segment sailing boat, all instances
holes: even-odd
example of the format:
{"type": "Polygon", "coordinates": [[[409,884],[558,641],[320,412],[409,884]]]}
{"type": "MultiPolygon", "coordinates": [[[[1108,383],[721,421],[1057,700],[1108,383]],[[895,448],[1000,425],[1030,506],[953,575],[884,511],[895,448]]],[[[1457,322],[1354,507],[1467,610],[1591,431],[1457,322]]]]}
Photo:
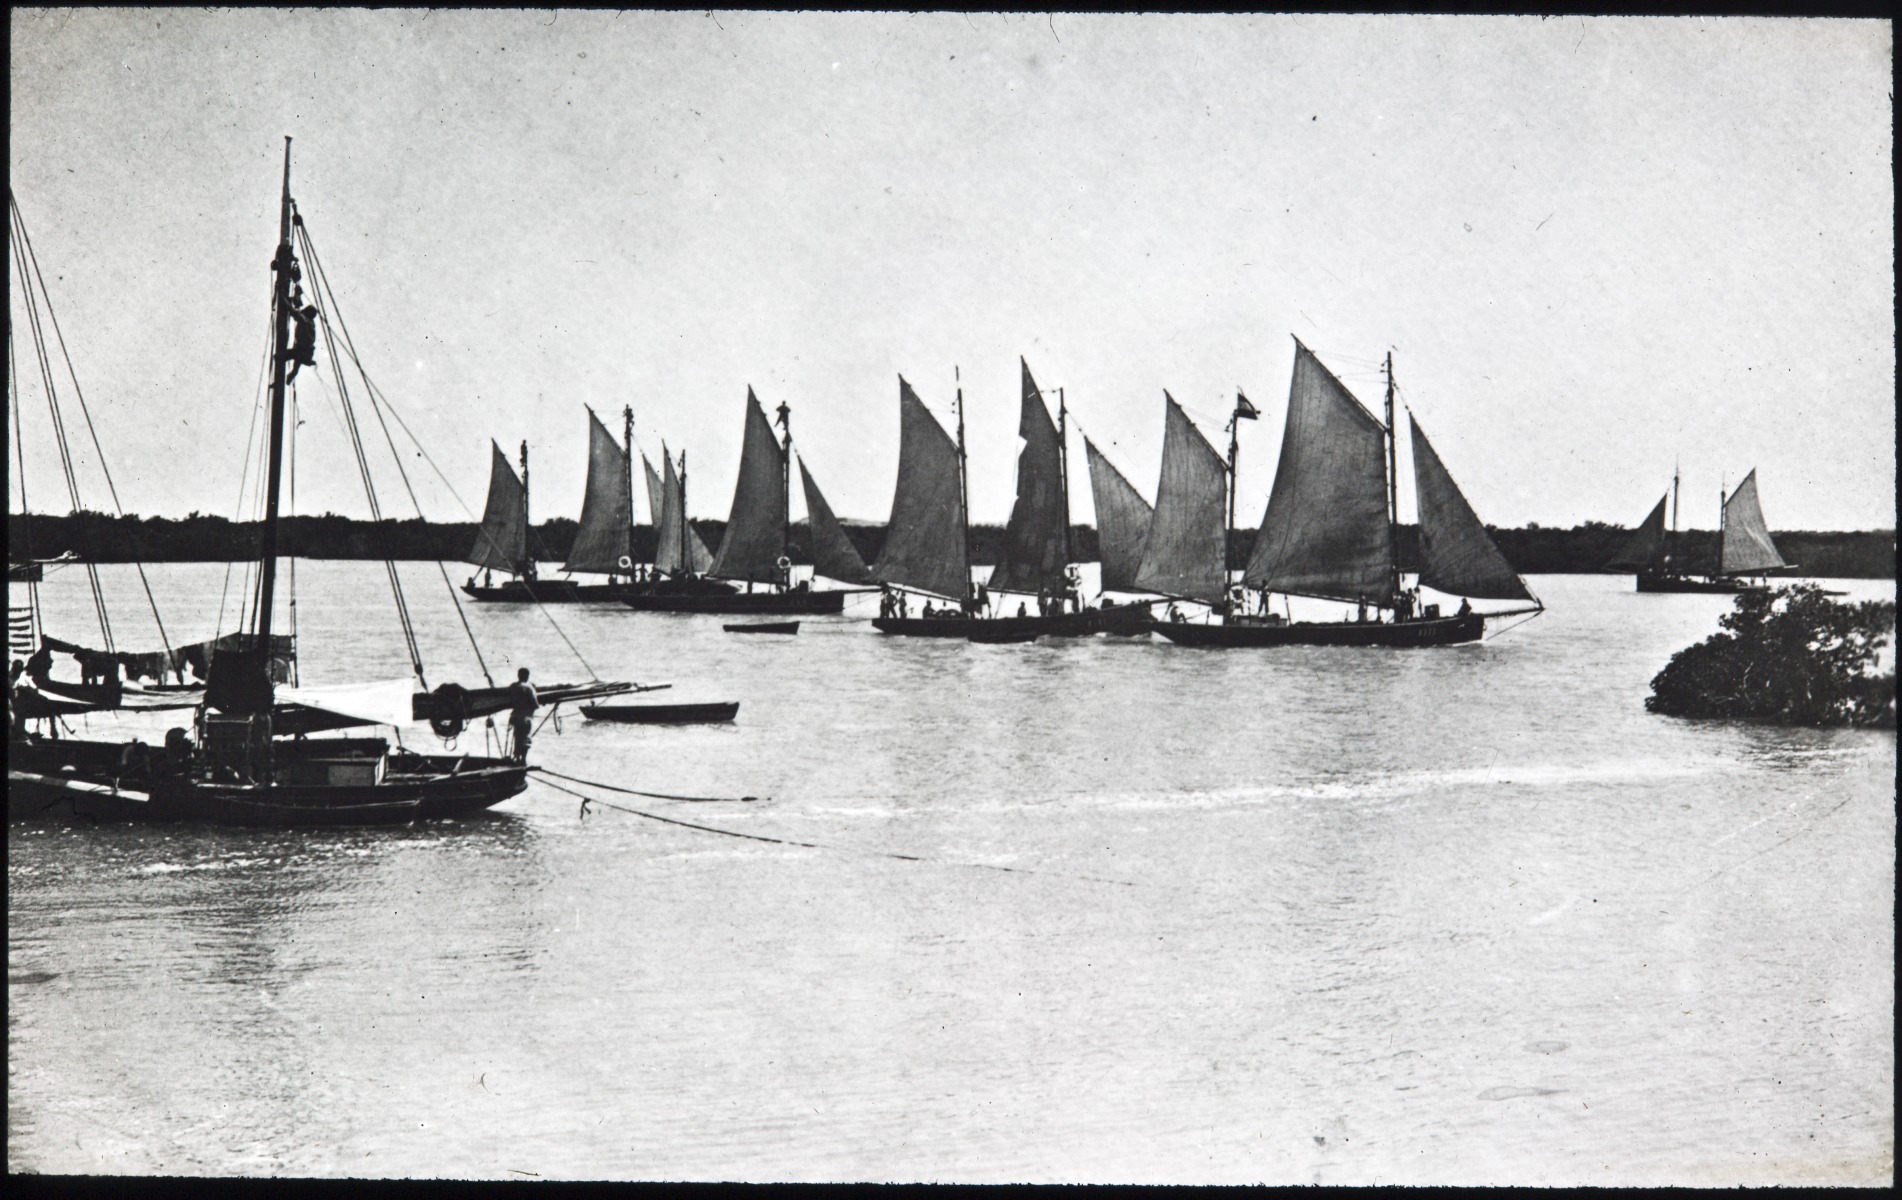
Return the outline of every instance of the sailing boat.
{"type": "MultiPolygon", "coordinates": [[[[792,562],[789,556],[791,434],[789,406],[783,403],[777,409],[780,427],[786,431],[783,443],[775,434],[753,389],[748,387],[739,478],[719,551],[702,569],[706,575],[689,581],[699,588],[675,587],[668,581],[622,598],[636,611],[737,614],[825,614],[841,612],[848,590],[814,590],[809,581],[791,582],[792,562]],[[712,581],[728,581],[715,593],[704,586],[712,581]],[[729,582],[745,583],[745,591],[735,590],[729,582]]],[[[817,492],[808,474],[805,483],[809,497],[817,492]]],[[[682,485],[680,511],[686,508],[682,485]]]]}
{"type": "MultiPolygon", "coordinates": [[[[1291,644],[1410,647],[1444,645],[1481,639],[1486,618],[1544,611],[1543,606],[1511,568],[1457,487],[1419,426],[1409,415],[1418,507],[1421,566],[1415,588],[1403,586],[1397,552],[1397,484],[1392,363],[1388,355],[1386,421],[1374,417],[1298,339],[1282,450],[1269,502],[1242,583],[1261,595],[1258,611],[1245,612],[1246,594],[1225,587],[1212,603],[1223,623],[1157,622],[1153,629],[1178,644],[1210,647],[1287,645],[1291,644]],[[1268,610],[1268,595],[1275,592],[1358,604],[1358,620],[1299,623],[1268,610]],[[1492,613],[1475,612],[1467,599],[1454,615],[1441,616],[1438,605],[1419,605],[1421,585],[1461,597],[1529,601],[1532,607],[1492,613]]],[[[1220,560],[1204,550],[1203,579],[1214,576],[1220,560]]]]}
{"type": "Polygon", "coordinates": [[[1760,508],[1753,468],[1740,486],[1726,497],[1720,488],[1720,526],[1716,574],[1695,577],[1680,570],[1671,551],[1676,542],[1679,477],[1674,470],[1672,490],[1660,500],[1607,566],[1636,570],[1637,592],[1732,594],[1766,589],[1767,584],[1750,582],[1741,576],[1760,576],[1769,571],[1789,568],[1771,539],[1760,508]],[[1671,525],[1667,535],[1664,510],[1667,498],[1671,507],[1671,525]]]}
{"type": "Polygon", "coordinates": [[[557,603],[619,600],[633,588],[634,568],[632,469],[633,416],[631,407],[624,407],[624,444],[618,444],[590,407],[588,472],[580,518],[564,571],[608,575],[606,584],[582,584],[571,579],[541,579],[528,548],[528,448],[525,440],[521,447],[521,474],[518,478],[500,449],[492,442],[491,481],[482,523],[475,543],[465,560],[484,570],[485,583],[478,585],[473,575],[461,590],[480,601],[557,603]],[[517,576],[496,586],[488,581],[494,569],[517,576]]]}
{"type": "MultiPolygon", "coordinates": [[[[305,739],[300,735],[313,729],[400,723],[426,714],[441,726],[460,727],[460,720],[511,704],[510,689],[467,690],[447,684],[433,693],[413,694],[408,680],[344,687],[278,689],[270,671],[288,390],[286,367],[294,353],[314,352],[313,308],[303,306],[301,262],[293,244],[294,231],[313,265],[308,236],[290,195],[290,138],[286,139],[278,250],[273,260],[272,345],[268,471],[251,627],[242,648],[226,649],[212,659],[194,737],[171,730],[162,749],[79,740],[9,738],[9,815],[63,806],[100,817],[158,820],[199,820],[242,825],[301,826],[402,823],[479,812],[524,789],[528,767],[519,753],[515,758],[417,754],[378,738],[305,739]]],[[[413,664],[420,676],[420,659],[397,584],[399,608],[413,664]]],[[[588,695],[627,689],[628,685],[583,686],[588,695]]],[[[320,297],[327,289],[320,269],[313,282],[320,297]]]]}
{"type": "Polygon", "coordinates": [[[914,618],[890,601],[874,626],[884,632],[907,636],[956,637],[995,643],[1026,642],[1041,636],[1085,636],[1105,631],[1138,632],[1147,621],[1147,610],[1139,605],[1082,608],[1070,536],[1065,444],[1068,418],[1059,392],[1059,422],[1054,425],[1026,362],[1020,359],[1022,389],[1019,434],[1025,444],[1018,462],[1017,493],[998,560],[986,585],[974,592],[969,583],[961,386],[958,393],[959,435],[955,445],[901,377],[901,450],[899,476],[887,544],[875,574],[888,582],[959,600],[959,608],[914,618]],[[984,617],[994,593],[1036,595],[1040,612],[984,617]],[[955,511],[945,502],[955,493],[955,511]]]}

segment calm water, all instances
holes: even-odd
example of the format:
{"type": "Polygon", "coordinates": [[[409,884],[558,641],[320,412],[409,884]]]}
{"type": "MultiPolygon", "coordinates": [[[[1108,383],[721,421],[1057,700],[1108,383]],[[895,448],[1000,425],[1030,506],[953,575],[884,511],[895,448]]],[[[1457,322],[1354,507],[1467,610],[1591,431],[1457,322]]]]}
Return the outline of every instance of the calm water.
{"type": "MultiPolygon", "coordinates": [[[[398,830],[302,834],[18,824],[9,827],[8,1169],[65,1172],[675,1179],[1594,1184],[1888,1182],[1893,1178],[1895,736],[1674,722],[1643,713],[1647,681],[1674,650],[1711,632],[1724,598],[1631,595],[1628,577],[1539,577],[1551,613],[1480,646],[1421,652],[1311,650],[1200,653],[1146,640],[993,647],[882,638],[854,619],[808,620],[796,638],[732,638],[715,619],[561,609],[562,631],[600,677],[674,683],[663,699],[742,701],[737,725],[674,730],[550,723],[534,750],[553,771],[652,791],[760,800],[706,804],[609,796],[644,812],[823,848],[740,840],[597,808],[538,784],[485,819],[398,830]]],[[[297,569],[306,684],[405,673],[380,564],[304,563],[297,569]]],[[[470,608],[497,677],[527,663],[542,683],[589,674],[535,609],[470,608]]],[[[404,565],[432,682],[480,679],[433,565],[404,565]]],[[[172,564],[149,570],[175,642],[213,634],[223,567],[172,564]]],[[[81,572],[67,569],[44,585],[55,633],[84,641],[91,611],[81,572]]],[[[107,570],[122,647],[157,645],[134,576],[107,570]]],[[[133,726],[94,719],[92,733],[128,737],[133,726]]],[[[1893,584],[1850,583],[1856,594],[1893,596],[1893,584]]]]}

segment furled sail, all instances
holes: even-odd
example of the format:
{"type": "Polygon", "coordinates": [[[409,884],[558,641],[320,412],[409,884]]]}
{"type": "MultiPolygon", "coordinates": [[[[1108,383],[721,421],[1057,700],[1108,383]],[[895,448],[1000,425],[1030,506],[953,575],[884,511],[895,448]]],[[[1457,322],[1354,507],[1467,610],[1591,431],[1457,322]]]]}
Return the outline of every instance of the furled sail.
{"type": "Polygon", "coordinates": [[[685,516],[683,489],[663,443],[663,482],[654,566],[661,573],[677,573],[687,569],[696,574],[705,573],[711,565],[712,555],[685,516]],[[683,541],[685,545],[685,559],[683,563],[683,541]]]}
{"type": "Polygon", "coordinates": [[[901,376],[900,380],[901,440],[897,483],[884,545],[872,573],[879,580],[961,600],[968,595],[969,570],[960,480],[959,448],[901,376]]]}
{"type": "Polygon", "coordinates": [[[1607,565],[1612,568],[1656,569],[1664,559],[1665,537],[1665,510],[1669,496],[1667,492],[1639,526],[1623,544],[1615,556],[1607,565]]]}
{"type": "Polygon", "coordinates": [[[1102,589],[1108,591],[1134,591],[1144,543],[1151,523],[1153,509],[1086,436],[1085,445],[1090,474],[1098,537],[1102,589]]]}
{"type": "Polygon", "coordinates": [[[1534,599],[1522,580],[1512,569],[1448,473],[1417,423],[1409,417],[1419,515],[1420,583],[1451,595],[1498,599],[1534,599]]]}
{"type": "Polygon", "coordinates": [[[1722,543],[1720,573],[1728,575],[1760,572],[1790,566],[1781,557],[1771,538],[1761,511],[1753,469],[1724,503],[1722,518],[1722,543]]]}
{"type": "Polygon", "coordinates": [[[1274,484],[1244,579],[1249,586],[1265,586],[1277,592],[1385,605],[1391,603],[1393,582],[1392,539],[1387,502],[1385,427],[1297,340],[1287,419],[1274,484]]]}
{"type": "Polygon", "coordinates": [[[577,532],[564,570],[571,572],[625,573],[630,567],[621,565],[624,558],[631,560],[632,499],[627,456],[590,408],[589,413],[590,442],[586,486],[577,532]]]}
{"type": "Polygon", "coordinates": [[[861,584],[873,582],[873,577],[805,466],[802,458],[799,463],[809,519],[813,568],[816,575],[848,583],[861,584]]]}
{"type": "Polygon", "coordinates": [[[1017,496],[1006,528],[1000,558],[988,583],[991,589],[1027,592],[1064,587],[1068,552],[1061,442],[1026,363],[1021,359],[1022,395],[1019,435],[1025,442],[1018,461],[1017,496]]]}
{"type": "Polygon", "coordinates": [[[1166,391],[1166,419],[1162,463],[1156,503],[1134,582],[1137,590],[1218,603],[1225,596],[1225,517],[1226,467],[1221,457],[1194,426],[1166,391]]]}
{"type": "Polygon", "coordinates": [[[499,447],[492,440],[492,473],[482,525],[475,544],[465,560],[479,567],[515,571],[527,557],[526,489],[499,447]]]}
{"type": "Polygon", "coordinates": [[[784,453],[754,392],[749,386],[741,462],[733,501],[720,549],[711,566],[711,574],[724,578],[773,583],[781,578],[777,562],[785,553],[785,528],[788,519],[784,453]]]}

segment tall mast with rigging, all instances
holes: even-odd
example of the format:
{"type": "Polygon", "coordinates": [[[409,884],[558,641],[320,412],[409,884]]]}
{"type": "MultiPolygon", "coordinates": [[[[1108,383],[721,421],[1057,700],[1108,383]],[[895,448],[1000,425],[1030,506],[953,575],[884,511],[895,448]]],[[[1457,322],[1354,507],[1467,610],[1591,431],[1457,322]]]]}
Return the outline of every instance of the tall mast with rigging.
{"type": "Polygon", "coordinates": [[[1072,538],[1067,449],[1067,412],[1064,387],[1057,388],[1059,395],[1059,429],[1060,492],[1062,500],[1065,561],[1066,570],[1075,558],[1072,538]]]}
{"type": "Polygon", "coordinates": [[[1397,435],[1395,427],[1395,389],[1391,350],[1386,354],[1385,367],[1386,380],[1385,413],[1387,444],[1387,497],[1392,600],[1398,610],[1401,583],[1398,549],[1397,476],[1397,435]]]}
{"type": "Polygon", "coordinates": [[[688,522],[686,501],[687,493],[687,455],[684,447],[679,455],[678,499],[680,510],[680,523],[679,546],[682,573],[691,576],[695,570],[688,548],[690,527],[688,522]]]}
{"type": "Polygon", "coordinates": [[[1224,607],[1228,602],[1232,569],[1230,545],[1232,531],[1234,527],[1236,502],[1239,423],[1241,410],[1239,403],[1228,424],[1230,442],[1227,461],[1227,490],[1224,526],[1222,532],[1222,590],[1224,607]]]}
{"type": "Polygon", "coordinates": [[[1678,530],[1678,500],[1680,480],[1680,464],[1674,461],[1674,469],[1672,495],[1672,509],[1670,537],[1666,541],[1664,559],[1668,574],[1673,557],[1671,552],[1678,530]]]}
{"type": "Polygon", "coordinates": [[[963,594],[961,599],[968,602],[972,593],[970,578],[970,542],[968,512],[968,492],[964,413],[961,384],[961,371],[954,364],[954,378],[957,382],[956,399],[958,422],[957,444],[959,464],[959,482],[961,545],[963,561],[963,594]]]}
{"type": "Polygon", "coordinates": [[[273,304],[273,353],[271,393],[271,419],[266,509],[260,547],[260,570],[257,599],[255,648],[265,654],[267,673],[275,583],[286,400],[286,366],[289,354],[293,307],[292,294],[299,274],[292,246],[292,208],[289,186],[291,159],[291,138],[286,135],[280,211],[280,241],[273,263],[275,286],[273,304]]]}
{"type": "Polygon", "coordinates": [[[635,488],[632,467],[633,419],[631,405],[624,405],[624,438],[623,449],[624,465],[628,482],[629,524],[627,531],[627,562],[630,579],[632,579],[635,549],[635,488]]]}
{"type": "Polygon", "coordinates": [[[530,545],[532,541],[532,526],[529,504],[530,495],[529,486],[529,454],[527,440],[520,442],[519,453],[522,477],[523,499],[524,552],[525,560],[517,572],[527,578],[532,578],[535,573],[533,568],[534,558],[530,545]]]}
{"type": "MultiPolygon", "coordinates": [[[[781,448],[782,485],[784,500],[781,555],[790,563],[791,534],[791,486],[790,471],[792,448],[792,436],[790,430],[790,406],[783,400],[776,410],[778,422],[785,432],[781,448]]],[[[791,587],[791,570],[789,565],[785,573],[784,585],[791,587]]]]}

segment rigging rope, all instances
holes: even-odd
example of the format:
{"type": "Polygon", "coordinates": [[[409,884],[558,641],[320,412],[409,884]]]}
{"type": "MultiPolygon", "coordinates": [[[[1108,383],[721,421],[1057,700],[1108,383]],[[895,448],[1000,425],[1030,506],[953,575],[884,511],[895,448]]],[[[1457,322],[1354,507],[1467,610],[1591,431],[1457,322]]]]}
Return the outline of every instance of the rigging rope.
{"type": "MultiPolygon", "coordinates": [[[[387,525],[383,516],[352,404],[342,372],[338,369],[336,387],[373,520],[376,524],[384,550],[384,563],[390,582],[403,635],[415,674],[426,691],[428,686],[419,648],[395,563],[387,525]]],[[[320,312],[321,326],[333,367],[344,361],[338,351],[336,332],[332,327],[330,312],[336,308],[336,299],[321,266],[313,252],[301,218],[293,209],[293,225],[304,252],[304,260],[312,269],[312,283],[320,298],[329,297],[320,312]]]]}
{"type": "MultiPolygon", "coordinates": [[[[401,478],[419,517],[424,518],[421,506],[383,414],[386,408],[415,446],[419,454],[447,485],[447,478],[401,417],[388,398],[369,377],[340,313],[336,321],[342,336],[342,346],[361,378],[401,478]]],[[[494,680],[467,618],[458,594],[440,559],[436,565],[486,680],[494,687],[494,680]]],[[[306,257],[331,302],[328,308],[335,308],[335,297],[321,263],[316,254],[306,227],[299,217],[297,226],[306,257]]],[[[541,602],[530,594],[538,609],[593,680],[599,676],[541,602]]],[[[468,512],[468,506],[451,486],[451,495],[468,512]]],[[[333,362],[340,362],[335,341],[330,341],[333,362]]],[[[325,314],[326,337],[330,338],[328,310],[325,314]]],[[[343,386],[339,374],[339,389],[343,386]]]]}
{"type": "Polygon", "coordinates": [[[1138,886],[1134,881],[1025,868],[913,855],[750,834],[668,817],[602,800],[540,778],[545,771],[530,773],[529,778],[547,787],[581,799],[580,817],[585,820],[590,805],[598,805],[656,822],[727,837],[773,844],[921,863],[1006,873],[1060,877],[1126,887],[1138,886]]]}
{"type": "MultiPolygon", "coordinates": [[[[22,506],[22,523],[24,551],[27,562],[35,561],[32,545],[32,519],[27,497],[17,374],[17,356],[14,352],[13,326],[10,320],[8,326],[9,353],[8,364],[10,414],[13,422],[14,450],[18,465],[18,480],[22,506]]],[[[29,576],[26,585],[28,597],[28,617],[27,635],[36,650],[43,633],[40,619],[39,582],[29,576]]],[[[9,604],[9,648],[12,648],[12,608],[9,604]]]]}
{"type": "Polygon", "coordinates": [[[115,650],[97,567],[98,555],[92,541],[91,522],[85,519],[63,415],[58,401],[40,313],[39,297],[45,297],[50,319],[50,296],[46,296],[42,276],[37,297],[32,285],[36,272],[29,266],[30,244],[19,208],[9,187],[9,217],[14,238],[12,247],[21,285],[21,295],[34,343],[35,355],[46,394],[72,510],[78,521],[78,532],[85,556],[88,579],[105,651],[115,650]]]}
{"type": "MultiPolygon", "coordinates": [[[[41,292],[47,297],[46,311],[65,364],[104,478],[117,515],[123,519],[126,515],[117,493],[106,458],[61,330],[34,251],[21,222],[21,238],[41,292]]],[[[141,561],[135,559],[134,563],[168,659],[170,660],[171,646],[141,561]]]]}

